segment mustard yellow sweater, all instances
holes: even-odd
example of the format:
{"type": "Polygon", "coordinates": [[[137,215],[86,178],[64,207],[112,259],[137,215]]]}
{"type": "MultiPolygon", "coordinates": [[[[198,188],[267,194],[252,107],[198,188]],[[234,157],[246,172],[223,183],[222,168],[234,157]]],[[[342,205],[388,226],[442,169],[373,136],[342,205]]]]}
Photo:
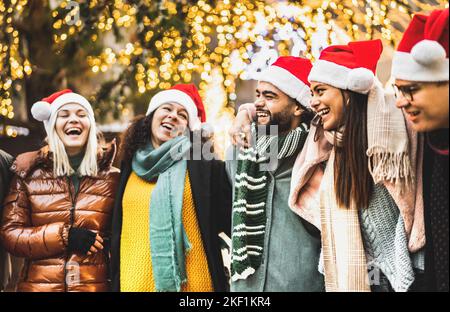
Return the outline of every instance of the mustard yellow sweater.
{"type": "MultiPolygon", "coordinates": [[[[123,213],[120,254],[120,283],[122,292],[152,292],[156,290],[153,278],[150,246],[149,223],[149,205],[152,192],[156,184],[145,181],[132,172],[128,180],[123,197],[123,213]]],[[[203,292],[214,291],[206,256],[197,220],[188,173],[186,174],[185,187],[183,198],[183,224],[187,235],[192,247],[191,251],[186,255],[186,265],[187,283],[183,285],[182,291],[189,292],[203,292]]]]}

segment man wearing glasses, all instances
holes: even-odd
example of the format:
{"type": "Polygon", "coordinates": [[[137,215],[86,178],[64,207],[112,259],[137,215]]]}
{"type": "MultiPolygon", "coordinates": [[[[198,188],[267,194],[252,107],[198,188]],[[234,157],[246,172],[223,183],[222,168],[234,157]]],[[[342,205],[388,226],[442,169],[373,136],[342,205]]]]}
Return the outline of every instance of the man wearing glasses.
{"type": "Polygon", "coordinates": [[[393,59],[392,73],[395,79],[395,87],[397,95],[397,107],[404,111],[406,118],[412,129],[419,133],[419,139],[425,142],[419,150],[417,157],[418,161],[422,161],[422,172],[418,172],[418,183],[422,175],[424,214],[420,217],[424,218],[425,238],[425,268],[423,284],[420,290],[435,291],[449,291],[449,197],[448,193],[449,171],[449,139],[448,135],[449,125],[449,9],[433,11],[429,16],[416,14],[405,32],[393,59]]]}

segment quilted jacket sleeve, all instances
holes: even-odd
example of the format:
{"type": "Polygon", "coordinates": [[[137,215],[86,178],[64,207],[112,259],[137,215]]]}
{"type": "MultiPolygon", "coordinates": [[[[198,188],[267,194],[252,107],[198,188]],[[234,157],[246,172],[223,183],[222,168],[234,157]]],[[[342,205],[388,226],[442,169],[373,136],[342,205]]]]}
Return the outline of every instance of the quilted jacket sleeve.
{"type": "Polygon", "coordinates": [[[64,222],[51,223],[41,226],[34,227],[31,223],[31,211],[30,204],[24,183],[17,175],[12,180],[10,190],[4,201],[4,208],[2,220],[0,228],[0,237],[6,250],[15,256],[33,259],[41,259],[54,256],[64,252],[65,248],[63,237],[64,222]]]}

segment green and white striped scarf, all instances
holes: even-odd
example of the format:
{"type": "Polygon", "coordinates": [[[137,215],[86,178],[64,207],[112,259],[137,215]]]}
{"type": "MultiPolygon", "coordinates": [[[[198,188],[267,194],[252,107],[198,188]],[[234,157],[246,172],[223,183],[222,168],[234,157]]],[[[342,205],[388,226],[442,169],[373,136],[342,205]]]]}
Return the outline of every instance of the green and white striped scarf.
{"type": "MultiPolygon", "coordinates": [[[[233,204],[232,254],[231,257],[231,278],[233,282],[241,279],[245,279],[256,271],[260,265],[262,260],[266,223],[266,201],[268,193],[268,170],[262,170],[261,165],[268,164],[270,158],[268,153],[274,151],[274,147],[278,147],[277,151],[277,160],[292,156],[302,148],[308,134],[308,126],[302,123],[299,127],[282,136],[263,136],[256,139],[256,144],[248,148],[242,148],[238,156],[237,169],[235,179],[235,194],[233,204]]],[[[252,127],[253,137],[256,137],[256,127],[253,123],[252,127]]]]}

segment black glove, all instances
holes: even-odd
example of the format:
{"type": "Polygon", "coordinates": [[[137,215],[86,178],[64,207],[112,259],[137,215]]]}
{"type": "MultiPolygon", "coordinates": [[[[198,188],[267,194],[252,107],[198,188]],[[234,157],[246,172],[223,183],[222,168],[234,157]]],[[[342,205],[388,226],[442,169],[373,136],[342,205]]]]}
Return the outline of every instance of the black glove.
{"type": "Polygon", "coordinates": [[[95,243],[97,234],[91,231],[81,228],[72,228],[69,230],[68,243],[68,250],[72,252],[79,252],[83,254],[87,254],[93,244],[95,243]]]}

